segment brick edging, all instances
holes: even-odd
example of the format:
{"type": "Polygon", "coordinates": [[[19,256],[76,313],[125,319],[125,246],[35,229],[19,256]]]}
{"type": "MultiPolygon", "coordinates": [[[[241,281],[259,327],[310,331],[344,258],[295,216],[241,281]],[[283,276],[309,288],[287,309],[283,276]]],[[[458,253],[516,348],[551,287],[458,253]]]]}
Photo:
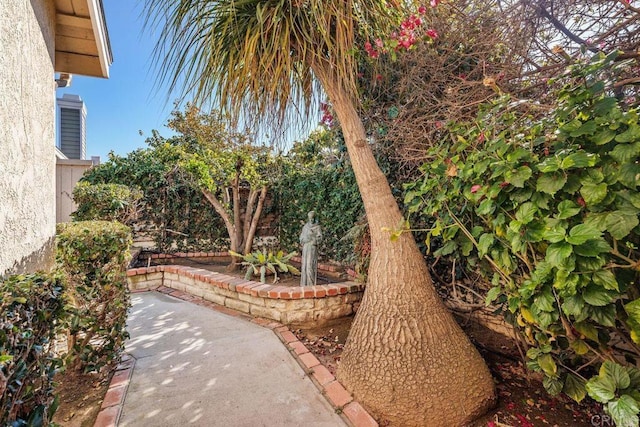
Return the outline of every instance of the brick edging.
{"type": "Polygon", "coordinates": [[[94,424],[94,427],[113,427],[117,426],[121,415],[125,398],[136,361],[135,358],[127,353],[124,353],[119,364],[116,368],[111,380],[107,391],[103,399],[102,405],[94,424]]]}
{"type": "Polygon", "coordinates": [[[220,288],[247,295],[273,299],[296,300],[310,298],[321,298],[359,292],[364,290],[366,284],[347,281],[323,285],[317,285],[304,287],[298,286],[281,286],[277,284],[267,284],[240,278],[199,268],[176,265],[162,265],[158,266],[143,267],[128,269],[126,275],[130,277],[155,273],[169,273],[178,274],[207,283],[214,287],[220,288]]]}
{"type": "MultiPolygon", "coordinates": [[[[273,320],[256,317],[219,305],[183,291],[161,286],[156,291],[238,318],[246,320],[258,325],[272,330],[281,341],[304,370],[305,372],[338,414],[352,427],[378,427],[378,423],[374,419],[364,408],[361,404],[354,400],[350,394],[342,385],[329,371],[290,330],[287,326],[273,320]]],[[[106,424],[101,424],[100,427],[108,426],[106,424]]],[[[94,427],[98,427],[97,421],[94,427]]]]}

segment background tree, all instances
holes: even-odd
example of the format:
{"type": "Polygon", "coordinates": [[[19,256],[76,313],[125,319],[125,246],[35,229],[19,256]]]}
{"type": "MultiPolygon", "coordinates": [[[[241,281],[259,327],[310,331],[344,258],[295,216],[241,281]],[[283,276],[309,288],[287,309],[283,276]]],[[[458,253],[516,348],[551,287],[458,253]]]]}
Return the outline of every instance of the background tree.
{"type": "Polygon", "coordinates": [[[485,411],[495,400],[493,381],[483,360],[442,303],[433,287],[428,270],[411,234],[398,232],[392,242],[388,230],[397,229],[404,221],[386,178],[378,166],[358,112],[359,101],[356,88],[357,59],[353,52],[359,36],[365,40],[390,34],[403,12],[399,2],[371,1],[221,1],[213,2],[148,0],[146,9],[151,25],[160,24],[160,39],[156,50],[161,79],[168,80],[174,90],[183,81],[183,93],[193,95],[198,102],[209,101],[220,105],[237,119],[241,114],[274,124],[283,123],[292,104],[306,112],[312,104],[315,86],[319,83],[329,98],[339,121],[370,226],[372,250],[367,289],[346,344],[338,374],[342,382],[372,413],[401,425],[461,425],[485,411]]]}
{"type": "MultiPolygon", "coordinates": [[[[249,132],[239,132],[229,129],[229,121],[218,111],[203,113],[194,104],[188,104],[183,112],[177,110],[173,112],[167,126],[178,133],[178,136],[165,140],[159,139],[151,145],[166,144],[179,151],[180,157],[179,167],[188,173],[194,183],[221,218],[226,228],[230,241],[229,249],[237,253],[248,254],[251,250],[254,238],[267,194],[268,183],[267,172],[273,160],[269,147],[253,146],[249,132]]],[[[239,261],[234,256],[231,268],[235,269],[239,261]]]]}
{"type": "MultiPolygon", "coordinates": [[[[220,218],[203,196],[201,191],[193,185],[190,176],[176,166],[180,160],[180,154],[161,145],[138,149],[124,156],[110,154],[107,161],[86,171],[81,181],[92,184],[117,184],[131,186],[143,191],[143,195],[137,221],[134,227],[136,234],[146,236],[154,241],[158,250],[165,252],[176,250],[185,252],[218,251],[226,247],[224,227],[220,218]]],[[[162,139],[155,130],[147,142],[162,139]]],[[[87,204],[96,202],[87,199],[87,204]]]]}

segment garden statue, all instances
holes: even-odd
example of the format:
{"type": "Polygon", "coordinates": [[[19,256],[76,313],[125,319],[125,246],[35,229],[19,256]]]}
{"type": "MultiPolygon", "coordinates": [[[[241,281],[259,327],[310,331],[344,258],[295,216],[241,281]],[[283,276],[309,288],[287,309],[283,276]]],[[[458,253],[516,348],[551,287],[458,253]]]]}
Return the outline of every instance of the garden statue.
{"type": "Polygon", "coordinates": [[[315,212],[311,211],[308,214],[308,221],[303,227],[300,236],[300,242],[302,245],[302,260],[300,286],[311,286],[316,284],[317,274],[318,245],[322,239],[321,226],[314,221],[315,212]]]}

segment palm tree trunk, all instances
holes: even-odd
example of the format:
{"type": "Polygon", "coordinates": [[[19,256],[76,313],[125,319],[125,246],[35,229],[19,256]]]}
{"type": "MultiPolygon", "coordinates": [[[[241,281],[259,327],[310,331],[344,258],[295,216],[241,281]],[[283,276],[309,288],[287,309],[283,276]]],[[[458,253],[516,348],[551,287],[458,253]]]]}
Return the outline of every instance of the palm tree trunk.
{"type": "Polygon", "coordinates": [[[459,426],[484,413],[495,401],[494,383],[484,361],[438,297],[422,255],[409,231],[393,242],[383,228],[395,229],[404,221],[386,178],[378,166],[366,136],[363,124],[346,90],[327,66],[314,64],[313,69],[332,103],[338,117],[367,216],[371,235],[372,249],[366,291],[348,337],[338,370],[338,378],[366,408],[379,418],[383,418],[398,426],[459,426]]]}

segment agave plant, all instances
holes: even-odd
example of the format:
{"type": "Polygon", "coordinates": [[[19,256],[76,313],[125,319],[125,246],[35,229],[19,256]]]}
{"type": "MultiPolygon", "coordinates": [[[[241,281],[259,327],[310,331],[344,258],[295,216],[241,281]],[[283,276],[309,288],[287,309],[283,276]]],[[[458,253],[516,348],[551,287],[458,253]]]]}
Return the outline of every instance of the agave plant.
{"type": "Polygon", "coordinates": [[[267,252],[263,250],[253,252],[243,255],[233,251],[228,251],[232,255],[243,259],[242,264],[248,268],[245,277],[246,281],[250,279],[255,275],[260,274],[260,283],[266,283],[266,278],[267,272],[273,273],[274,277],[273,283],[277,282],[278,278],[278,273],[291,273],[295,275],[299,275],[300,271],[290,263],[291,258],[296,255],[296,251],[285,255],[283,251],[278,251],[275,255],[272,251],[267,252]]]}

